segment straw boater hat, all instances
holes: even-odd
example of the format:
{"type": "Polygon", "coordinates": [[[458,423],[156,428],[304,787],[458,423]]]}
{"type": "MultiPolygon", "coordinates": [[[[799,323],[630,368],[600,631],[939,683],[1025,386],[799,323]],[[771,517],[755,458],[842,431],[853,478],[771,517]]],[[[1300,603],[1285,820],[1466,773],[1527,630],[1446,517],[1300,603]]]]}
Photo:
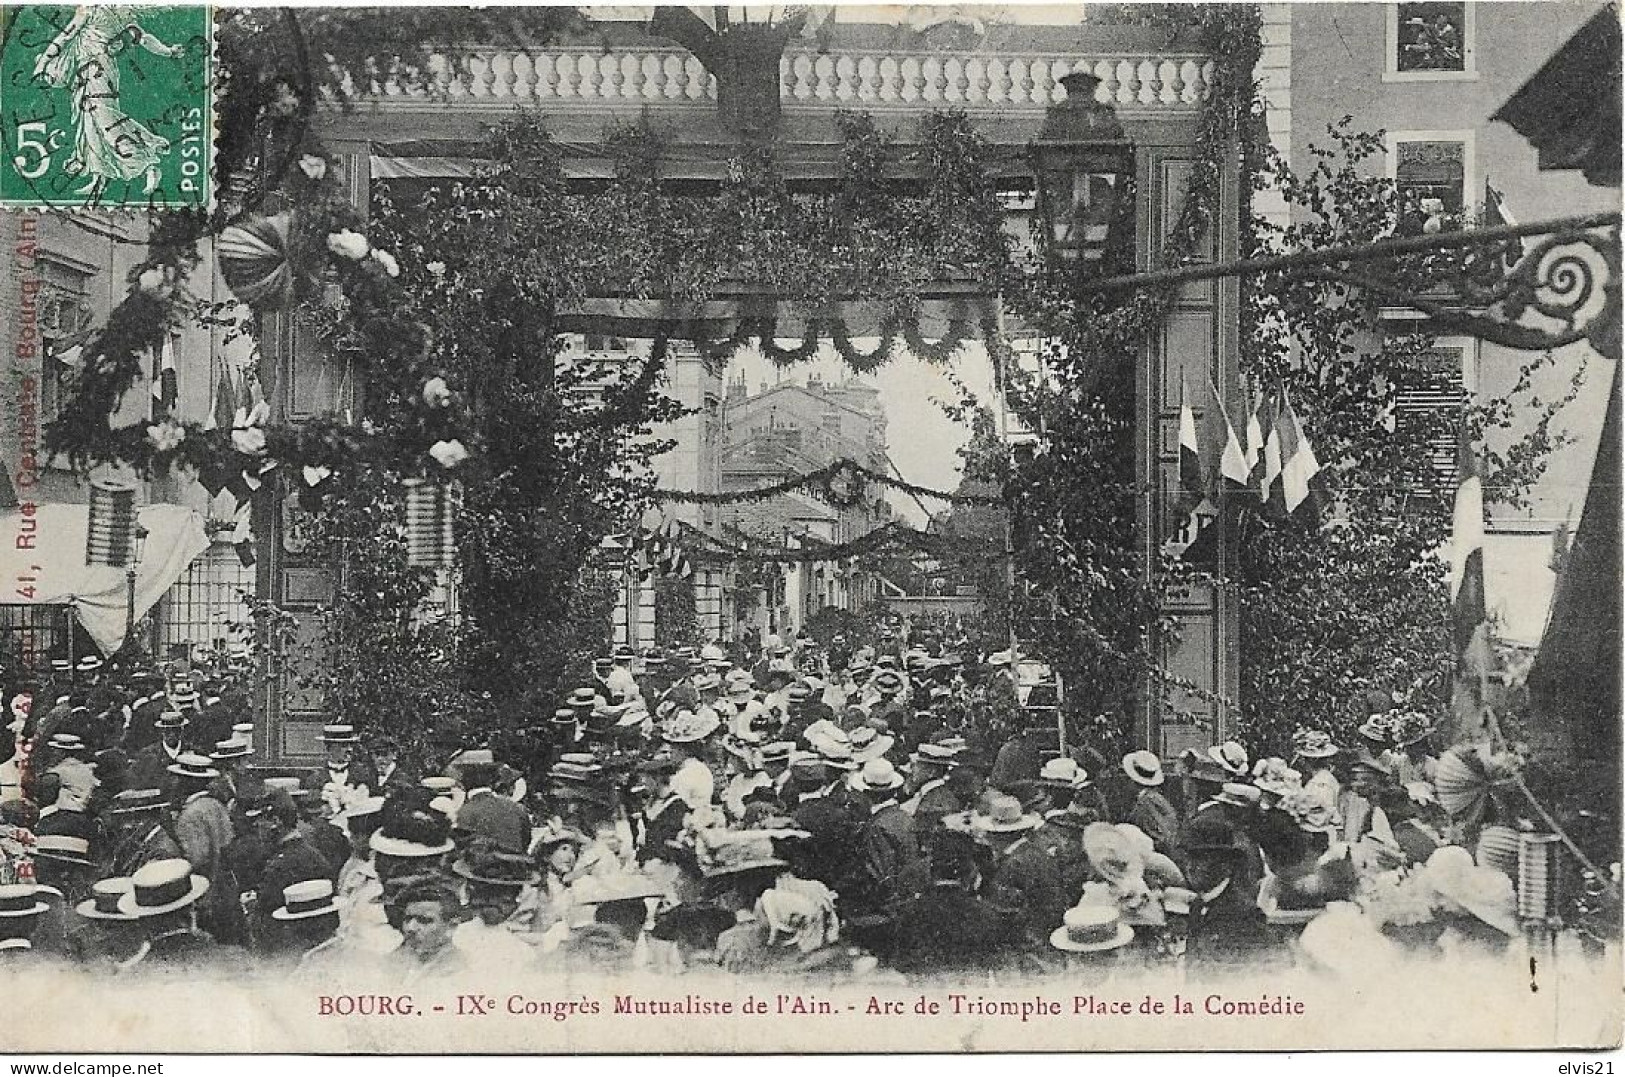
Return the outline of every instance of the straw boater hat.
{"type": "Polygon", "coordinates": [[[566,701],[567,706],[576,710],[592,711],[601,701],[595,690],[590,687],[583,686],[572,690],[566,701]]]}
{"type": "Polygon", "coordinates": [[[1228,773],[1241,778],[1247,777],[1249,770],[1249,757],[1245,748],[1236,741],[1227,741],[1219,745],[1213,746],[1208,749],[1209,758],[1228,773]]]}
{"type": "Polygon", "coordinates": [[[183,708],[196,705],[200,698],[199,694],[189,681],[177,681],[170,689],[167,694],[168,698],[173,705],[183,708]]]}
{"type": "Polygon", "coordinates": [[[102,659],[94,655],[84,655],[77,663],[75,667],[76,671],[80,673],[92,673],[101,669],[104,664],[102,659]]]}
{"type": "Polygon", "coordinates": [[[114,796],[109,809],[110,814],[116,816],[126,816],[142,813],[159,811],[167,806],[167,801],[162,791],[157,789],[123,790],[114,796]]]}
{"type": "Polygon", "coordinates": [[[1146,787],[1154,787],[1163,785],[1165,778],[1161,761],[1156,754],[1148,750],[1139,750],[1126,754],[1121,761],[1122,769],[1129,778],[1137,784],[1146,787]]]}
{"type": "Polygon", "coordinates": [[[945,767],[955,767],[959,765],[959,757],[964,751],[941,743],[926,742],[919,745],[912,758],[917,761],[945,767]]]}
{"type": "Polygon", "coordinates": [[[973,829],[983,833],[1011,833],[1034,829],[1043,824],[1043,819],[1035,813],[1024,812],[1020,801],[1013,796],[997,795],[990,798],[985,813],[980,811],[973,812],[970,822],[973,829]]]}
{"type": "Polygon", "coordinates": [[[252,755],[252,749],[247,741],[234,736],[228,739],[217,742],[215,749],[210,754],[210,758],[215,761],[220,762],[246,758],[252,755]]]}
{"type": "Polygon", "coordinates": [[[851,779],[850,784],[853,789],[862,792],[882,792],[900,789],[905,783],[904,777],[889,760],[882,757],[868,760],[851,779]]]}
{"type": "Polygon", "coordinates": [[[0,918],[13,918],[34,917],[42,914],[49,909],[48,903],[40,899],[43,892],[51,889],[28,883],[0,884],[0,918]]]}
{"type": "Polygon", "coordinates": [[[132,889],[120,898],[118,907],[121,914],[138,919],[156,916],[186,908],[196,902],[210,887],[209,879],[192,872],[192,865],[183,858],[155,860],[139,868],[131,877],[132,889]]]}
{"type": "Polygon", "coordinates": [[[78,735],[67,732],[57,732],[52,734],[47,743],[48,748],[67,755],[81,755],[86,752],[87,747],[78,735]]]}
{"type": "Polygon", "coordinates": [[[196,753],[182,753],[166,769],[168,773],[184,778],[200,780],[210,780],[220,777],[220,771],[212,765],[212,761],[206,756],[196,753]]]}
{"type": "Polygon", "coordinates": [[[754,696],[754,690],[749,680],[731,680],[728,687],[727,696],[730,701],[742,705],[750,703],[754,696]]]}
{"type": "Polygon", "coordinates": [[[667,718],[660,727],[660,737],[669,743],[691,743],[699,741],[715,732],[721,725],[720,719],[709,707],[697,712],[684,708],[667,718]]]}
{"type": "Polygon", "coordinates": [[[270,913],[273,919],[284,921],[298,920],[338,914],[333,883],[324,877],[295,883],[283,889],[283,905],[270,913]]]}
{"type": "Polygon", "coordinates": [[[185,715],[179,711],[164,711],[154,723],[155,728],[161,730],[182,728],[188,723],[185,715]]]}
{"type": "Polygon", "coordinates": [[[371,796],[364,798],[360,798],[350,804],[336,817],[335,822],[348,826],[353,823],[363,821],[381,814],[386,798],[382,796],[371,796]]]}
{"type": "Polygon", "coordinates": [[[90,855],[88,838],[65,834],[43,834],[37,836],[33,855],[81,866],[93,866],[95,862],[90,855]]]}
{"type": "Polygon", "coordinates": [[[1077,790],[1087,788],[1093,783],[1086,769],[1079,765],[1076,760],[1064,756],[1046,761],[1041,769],[1037,780],[1042,785],[1054,788],[1077,790]]]}
{"type": "Polygon", "coordinates": [[[702,692],[720,690],[722,682],[720,677],[713,673],[707,672],[694,677],[693,685],[696,691],[702,692]]]}
{"type": "Polygon", "coordinates": [[[860,726],[850,731],[848,738],[852,757],[858,764],[863,764],[886,755],[895,744],[895,738],[888,734],[882,734],[868,726],[860,726]]]}
{"type": "Polygon", "coordinates": [[[786,741],[774,741],[763,746],[758,755],[759,762],[763,764],[789,761],[794,750],[794,742],[786,741]]]}
{"type": "Polygon", "coordinates": [[[1068,910],[1063,917],[1063,924],[1050,935],[1050,943],[1057,949],[1074,953],[1096,952],[1117,949],[1130,943],[1134,937],[1133,928],[1123,922],[1118,909],[1112,905],[1080,904],[1068,910]]]}
{"type": "Polygon", "coordinates": [[[1294,732],[1294,748],[1297,755],[1309,759],[1320,759],[1329,758],[1338,754],[1339,749],[1326,731],[1304,728],[1300,728],[1294,732]]]}
{"type": "Polygon", "coordinates": [[[1227,782],[1222,787],[1220,792],[1216,798],[1218,802],[1244,808],[1256,808],[1261,801],[1261,792],[1256,786],[1238,782],[1227,782]]]}
{"type": "Polygon", "coordinates": [[[324,726],[319,738],[322,744],[352,744],[359,743],[360,738],[353,726],[348,724],[333,724],[324,726]]]}
{"type": "Polygon", "coordinates": [[[132,918],[119,910],[119,903],[124,895],[130,893],[134,882],[128,877],[121,876],[100,880],[91,885],[90,898],[77,904],[74,909],[80,916],[90,919],[127,921],[132,918]]]}

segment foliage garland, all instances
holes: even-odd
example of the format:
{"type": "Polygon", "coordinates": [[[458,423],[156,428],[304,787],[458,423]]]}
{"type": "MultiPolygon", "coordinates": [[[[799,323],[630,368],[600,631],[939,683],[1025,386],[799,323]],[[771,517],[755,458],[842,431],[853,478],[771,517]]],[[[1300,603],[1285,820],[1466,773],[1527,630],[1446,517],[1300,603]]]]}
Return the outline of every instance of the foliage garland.
{"type": "MultiPolygon", "coordinates": [[[[947,492],[916,484],[867,468],[848,458],[841,458],[824,467],[769,485],[744,490],[716,492],[655,488],[650,495],[658,501],[686,504],[730,505],[755,503],[798,491],[812,492],[829,500],[841,501],[843,496],[831,490],[832,482],[846,473],[854,475],[864,484],[875,484],[913,496],[960,504],[996,505],[1002,503],[1003,496],[947,492]]],[[[845,504],[854,504],[856,499],[846,499],[845,504]]]]}

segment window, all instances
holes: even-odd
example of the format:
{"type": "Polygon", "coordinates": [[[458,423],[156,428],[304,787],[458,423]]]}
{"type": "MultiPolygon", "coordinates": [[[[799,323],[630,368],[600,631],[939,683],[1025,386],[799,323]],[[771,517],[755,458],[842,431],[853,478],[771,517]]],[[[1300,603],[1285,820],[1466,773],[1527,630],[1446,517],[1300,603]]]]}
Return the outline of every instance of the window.
{"type": "Polygon", "coordinates": [[[1476,384],[1477,355],[1475,342],[1465,337],[1438,338],[1423,355],[1419,370],[1397,391],[1393,419],[1396,436],[1420,439],[1426,443],[1430,467],[1436,478],[1434,490],[1451,491],[1455,486],[1457,467],[1457,440],[1461,415],[1476,384]]]}
{"type": "Polygon", "coordinates": [[[93,328],[91,307],[88,297],[90,275],[41,260],[43,283],[39,300],[40,329],[42,348],[40,388],[40,418],[47,422],[55,418],[82,361],[82,347],[87,341],[93,328]]]}
{"type": "Polygon", "coordinates": [[[1389,135],[1388,174],[1395,184],[1400,202],[1398,230],[1399,235],[1420,235],[1459,227],[1464,213],[1470,211],[1469,192],[1474,191],[1473,133],[1469,131],[1447,132],[1396,132],[1389,135]]]}
{"type": "Polygon", "coordinates": [[[1387,7],[1387,52],[1384,81],[1464,81],[1476,79],[1475,54],[1475,5],[1467,2],[1396,3],[1387,7]]]}

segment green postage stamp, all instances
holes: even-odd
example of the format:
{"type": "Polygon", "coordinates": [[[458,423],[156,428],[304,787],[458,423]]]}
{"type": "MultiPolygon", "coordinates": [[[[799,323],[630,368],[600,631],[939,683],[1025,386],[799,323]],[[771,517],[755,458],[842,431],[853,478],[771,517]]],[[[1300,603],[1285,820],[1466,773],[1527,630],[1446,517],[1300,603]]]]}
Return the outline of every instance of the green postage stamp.
{"type": "Polygon", "coordinates": [[[208,208],[212,198],[211,166],[214,140],[212,14],[203,5],[166,7],[21,5],[0,7],[0,200],[7,207],[208,208]]]}

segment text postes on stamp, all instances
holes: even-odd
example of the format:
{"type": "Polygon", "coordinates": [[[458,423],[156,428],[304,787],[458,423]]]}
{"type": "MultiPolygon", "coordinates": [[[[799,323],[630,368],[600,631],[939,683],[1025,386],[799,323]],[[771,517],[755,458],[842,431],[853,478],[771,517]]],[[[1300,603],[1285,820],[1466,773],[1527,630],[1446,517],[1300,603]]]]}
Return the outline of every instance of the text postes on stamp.
{"type": "Polygon", "coordinates": [[[0,147],[0,204],[15,207],[208,208],[213,196],[213,38],[211,9],[200,6],[167,7],[19,5],[0,9],[0,147]]]}

